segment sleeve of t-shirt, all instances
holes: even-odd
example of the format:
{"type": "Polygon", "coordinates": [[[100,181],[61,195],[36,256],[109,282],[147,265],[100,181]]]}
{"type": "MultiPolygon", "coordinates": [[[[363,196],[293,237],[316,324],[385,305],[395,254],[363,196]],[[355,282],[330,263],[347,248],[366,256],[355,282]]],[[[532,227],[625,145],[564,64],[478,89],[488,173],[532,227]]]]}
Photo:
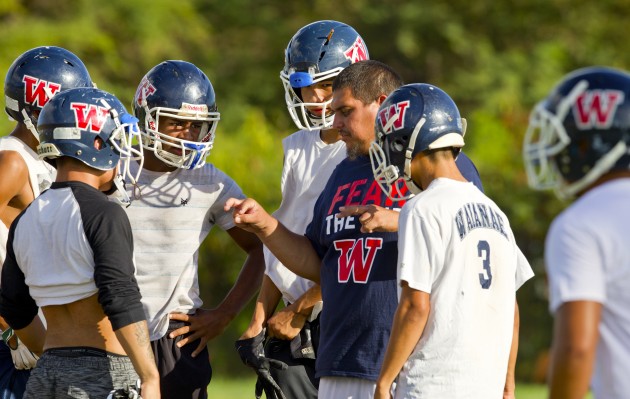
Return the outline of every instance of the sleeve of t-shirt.
{"type": "Polygon", "coordinates": [[[552,315],[563,303],[580,300],[591,301],[602,303],[606,298],[605,283],[605,274],[599,253],[600,249],[597,241],[584,225],[576,226],[574,221],[561,215],[552,224],[546,239],[545,251],[545,261],[548,275],[549,287],[549,305],[552,315]]]}
{"type": "Polygon", "coordinates": [[[403,207],[399,220],[398,253],[399,280],[407,282],[410,288],[431,294],[432,286],[443,266],[444,261],[443,254],[445,253],[443,244],[439,238],[440,234],[430,224],[428,219],[416,212],[415,208],[403,207]]]}
{"type": "MultiPolygon", "coordinates": [[[[93,214],[82,214],[85,233],[93,252],[95,265],[94,270],[94,278],[98,291],[98,300],[109,319],[115,331],[127,325],[146,319],[141,302],[141,297],[135,276],[135,267],[133,257],[133,240],[131,228],[128,218],[123,208],[113,202],[103,202],[101,210],[95,209],[93,214]]],[[[82,212],[90,208],[82,207],[82,212]]]]}
{"type": "Polygon", "coordinates": [[[33,320],[37,314],[38,308],[35,301],[31,296],[23,273],[19,267],[15,258],[13,247],[14,230],[18,223],[19,219],[16,219],[13,223],[8,236],[7,247],[7,255],[2,267],[0,291],[0,314],[10,326],[18,330],[27,327],[33,320]]]}
{"type": "MultiPolygon", "coordinates": [[[[534,273],[527,259],[518,246],[515,243],[515,247],[517,254],[516,277],[515,286],[517,290],[528,280],[534,276],[534,273]]],[[[514,240],[513,234],[511,239],[514,240]]]]}
{"type": "Polygon", "coordinates": [[[218,171],[222,176],[221,181],[223,182],[221,192],[215,202],[211,206],[210,212],[211,220],[223,230],[226,231],[234,227],[235,225],[233,218],[232,211],[225,211],[224,206],[227,200],[231,198],[243,199],[245,196],[242,190],[234,180],[222,172],[218,171]]]}

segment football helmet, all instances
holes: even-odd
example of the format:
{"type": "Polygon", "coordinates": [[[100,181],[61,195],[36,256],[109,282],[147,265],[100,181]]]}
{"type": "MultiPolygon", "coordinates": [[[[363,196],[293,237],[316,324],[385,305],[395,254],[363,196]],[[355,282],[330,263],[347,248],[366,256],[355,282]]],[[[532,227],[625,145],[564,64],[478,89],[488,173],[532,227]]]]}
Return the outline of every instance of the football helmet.
{"type": "Polygon", "coordinates": [[[577,70],[565,76],[546,98],[535,106],[530,116],[529,125],[524,138],[523,155],[529,184],[532,188],[540,190],[554,188],[560,198],[569,198],[582,192],[604,174],[613,170],[629,170],[630,163],[630,73],[606,67],[589,67],[577,70]]]}
{"type": "Polygon", "coordinates": [[[285,51],[285,64],[280,74],[285,91],[285,99],[289,113],[298,128],[307,130],[328,129],[332,127],[333,115],[329,108],[332,99],[319,103],[303,103],[300,88],[306,87],[318,82],[334,78],[346,67],[358,61],[369,59],[368,50],[361,36],[350,26],[340,22],[329,20],[324,20],[309,24],[300,29],[290,41],[285,51]],[[307,107],[321,108],[321,116],[310,112],[307,107]]]}
{"type": "Polygon", "coordinates": [[[77,87],[93,87],[90,76],[83,62],[74,54],[63,48],[51,46],[44,46],[28,50],[17,58],[9,68],[5,80],[4,92],[5,96],[5,111],[13,120],[25,123],[34,136],[39,139],[36,129],[38,113],[47,102],[56,94],[65,90],[77,87]]]}
{"type": "Polygon", "coordinates": [[[118,166],[118,172],[114,182],[115,186],[124,198],[123,203],[128,204],[130,201],[124,189],[125,178],[129,178],[131,184],[135,185],[142,169],[143,155],[141,146],[132,147],[134,141],[140,142],[140,131],[136,118],[129,114],[119,100],[111,94],[95,88],[74,88],[62,92],[56,95],[43,107],[38,119],[38,129],[40,137],[40,143],[37,148],[38,155],[42,159],[52,160],[64,156],[75,158],[93,168],[101,170],[109,170],[118,166]],[[140,163],[137,173],[133,177],[128,166],[132,159],[140,163]],[[94,144],[97,137],[102,143],[101,149],[97,149],[94,144]]]}
{"type": "Polygon", "coordinates": [[[217,110],[214,89],[208,77],[196,66],[188,62],[176,60],[169,60],[158,64],[145,75],[140,83],[134,96],[133,109],[135,116],[139,119],[143,137],[142,144],[144,148],[153,152],[158,159],[171,166],[186,169],[202,167],[212,148],[217,124],[220,119],[220,114],[217,110]],[[185,140],[162,133],[159,125],[161,117],[176,119],[186,123],[191,123],[190,129],[194,129],[195,140],[185,140]]]}
{"type": "Polygon", "coordinates": [[[463,147],[466,122],[460,115],[459,110],[449,95],[439,88],[429,84],[417,83],[405,85],[392,92],[379,107],[375,124],[376,140],[371,145],[369,152],[375,179],[385,193],[394,201],[406,200],[421,190],[412,180],[410,166],[415,155],[423,151],[452,147],[458,150],[463,147]],[[401,183],[405,184],[408,190],[402,190],[401,183]]]}

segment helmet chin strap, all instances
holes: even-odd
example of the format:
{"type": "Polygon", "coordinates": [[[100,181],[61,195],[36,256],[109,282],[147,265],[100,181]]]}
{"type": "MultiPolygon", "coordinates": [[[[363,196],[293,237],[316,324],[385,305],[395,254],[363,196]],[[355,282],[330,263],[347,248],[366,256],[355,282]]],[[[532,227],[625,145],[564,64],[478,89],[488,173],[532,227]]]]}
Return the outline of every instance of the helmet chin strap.
{"type": "Polygon", "coordinates": [[[24,108],[23,108],[21,112],[24,118],[23,122],[36,139],[39,144],[39,135],[30,117],[24,108]]]}
{"type": "Polygon", "coordinates": [[[416,125],[409,140],[409,143],[405,153],[405,158],[404,171],[403,176],[406,184],[410,191],[415,195],[422,191],[422,188],[416,185],[413,181],[411,175],[411,162],[413,159],[413,152],[418,135],[422,127],[426,121],[426,118],[422,117],[416,125]]]}
{"type": "Polygon", "coordinates": [[[116,191],[119,193],[115,197],[118,203],[126,208],[130,206],[131,202],[130,198],[125,189],[125,185],[123,177],[121,174],[117,174],[113,181],[115,189],[110,191],[116,191]]]}

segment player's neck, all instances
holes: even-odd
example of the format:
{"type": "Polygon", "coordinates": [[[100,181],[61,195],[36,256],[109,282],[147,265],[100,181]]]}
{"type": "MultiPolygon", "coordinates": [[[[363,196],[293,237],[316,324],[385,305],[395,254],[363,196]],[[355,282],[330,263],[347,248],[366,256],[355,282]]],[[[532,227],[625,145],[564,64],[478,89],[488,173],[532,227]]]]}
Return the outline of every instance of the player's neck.
{"type": "Polygon", "coordinates": [[[427,188],[433,180],[440,178],[446,178],[457,181],[468,182],[461,173],[454,160],[436,159],[431,160],[426,157],[419,156],[417,161],[413,160],[417,163],[417,167],[412,164],[412,180],[423,189],[427,188]]]}
{"type": "Polygon", "coordinates": [[[154,153],[150,150],[144,149],[144,160],[143,169],[148,170],[154,172],[170,172],[174,171],[178,168],[165,163],[161,160],[156,157],[154,153]]]}
{"type": "Polygon", "coordinates": [[[325,130],[320,130],[319,134],[322,141],[327,144],[332,144],[338,142],[341,138],[341,137],[337,129],[329,129],[325,130]]]}
{"type": "Polygon", "coordinates": [[[80,161],[69,157],[62,157],[57,160],[57,172],[56,180],[57,182],[76,181],[84,183],[102,191],[108,188],[115,174],[115,170],[106,170],[104,171],[89,167],[80,161]]]}
{"type": "Polygon", "coordinates": [[[34,151],[36,152],[39,142],[30,130],[26,126],[26,125],[22,123],[18,123],[10,134],[10,136],[17,138],[23,142],[34,151]]]}

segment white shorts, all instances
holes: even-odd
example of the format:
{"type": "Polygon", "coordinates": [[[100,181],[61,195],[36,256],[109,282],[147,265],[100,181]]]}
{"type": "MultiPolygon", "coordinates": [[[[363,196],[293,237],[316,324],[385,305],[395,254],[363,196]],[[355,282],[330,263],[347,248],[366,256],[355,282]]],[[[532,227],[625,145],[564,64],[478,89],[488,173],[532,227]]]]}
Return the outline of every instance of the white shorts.
{"type": "Polygon", "coordinates": [[[342,377],[321,377],[319,385],[318,399],[373,399],[376,382],[369,380],[356,378],[342,377]]]}

